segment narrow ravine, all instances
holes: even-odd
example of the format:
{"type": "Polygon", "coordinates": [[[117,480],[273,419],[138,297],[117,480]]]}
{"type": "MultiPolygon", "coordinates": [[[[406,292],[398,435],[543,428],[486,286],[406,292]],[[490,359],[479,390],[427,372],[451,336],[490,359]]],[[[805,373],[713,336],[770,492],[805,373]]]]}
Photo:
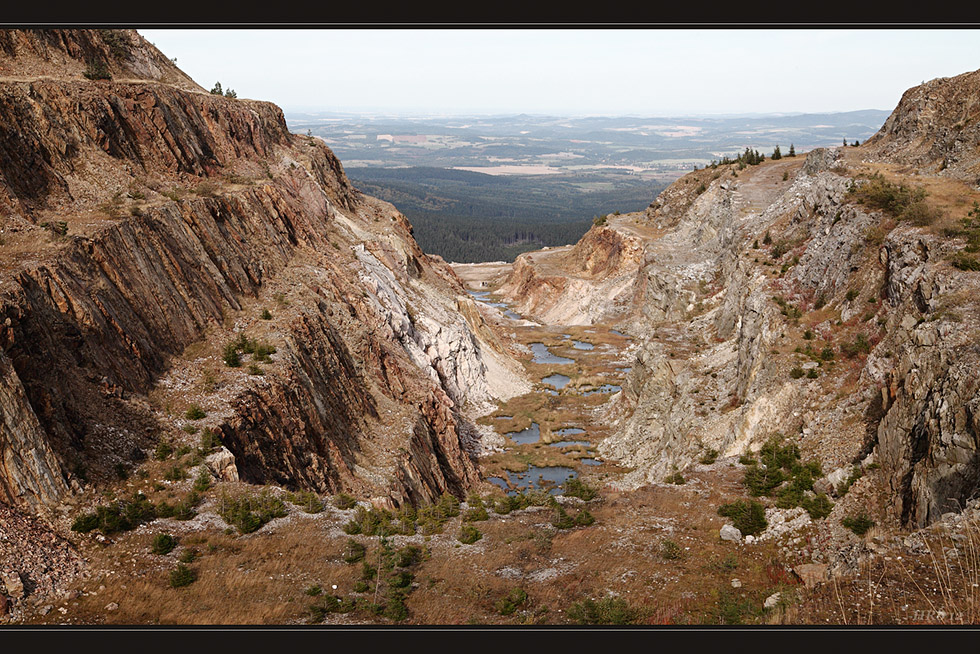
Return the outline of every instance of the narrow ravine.
{"type": "MultiPolygon", "coordinates": [[[[504,446],[480,460],[484,479],[511,495],[531,490],[544,490],[555,495],[563,493],[562,485],[574,477],[604,483],[622,471],[614,462],[603,460],[597,452],[597,445],[608,433],[601,417],[607,404],[620,389],[622,382],[630,368],[631,338],[607,325],[584,327],[542,324],[522,317],[494,293],[495,285],[487,287],[487,281],[465,273],[461,276],[474,300],[499,312],[499,317],[491,314],[490,318],[516,345],[518,356],[534,386],[532,391],[498,404],[497,410],[479,420],[503,437],[504,446]]],[[[477,269],[469,265],[467,272],[472,273],[477,269]]]]}

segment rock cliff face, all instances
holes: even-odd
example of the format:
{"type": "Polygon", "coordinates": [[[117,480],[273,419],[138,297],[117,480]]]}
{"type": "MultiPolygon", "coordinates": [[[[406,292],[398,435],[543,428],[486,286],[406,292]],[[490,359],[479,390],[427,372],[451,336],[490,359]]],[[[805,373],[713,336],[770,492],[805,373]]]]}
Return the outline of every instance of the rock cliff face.
{"type": "Polygon", "coordinates": [[[513,270],[499,292],[513,302],[518,313],[530,316],[547,323],[570,325],[589,325],[618,318],[632,302],[636,287],[636,272],[641,261],[643,249],[640,235],[628,229],[616,229],[605,226],[595,226],[573,247],[563,247],[521,255],[516,259],[513,270]]]}
{"type": "Polygon", "coordinates": [[[977,72],[932,82],[910,90],[877,135],[862,147],[825,149],[756,166],[720,165],[693,172],[664,191],[645,212],[608,218],[602,239],[594,229],[563,259],[549,251],[523,254],[506,289],[530,315],[547,320],[557,315],[552,306],[580,303],[578,323],[614,322],[638,339],[637,357],[623,389],[607,411],[614,433],[600,444],[600,453],[633,468],[620,482],[628,488],[659,480],[695,464],[710,449],[730,457],[753,452],[775,434],[789,439],[835,479],[848,476],[853,465],[881,470],[873,475],[895,523],[919,527],[963,506],[980,490],[977,358],[977,273],[950,265],[965,247],[960,222],[974,202],[980,144],[975,133],[977,72]],[[944,215],[919,222],[898,218],[853,194],[873,173],[911,186],[936,180],[927,199],[944,215]],[[626,264],[609,255],[610,231],[633,240],[626,264]],[[615,279],[622,293],[598,293],[615,279]],[[618,301],[628,296],[626,311],[618,301]]]}
{"type": "Polygon", "coordinates": [[[0,426],[0,500],[25,508],[54,503],[72,488],[108,477],[114,465],[140,459],[162,436],[181,433],[162,404],[197,402],[204,407],[245,481],[328,491],[350,490],[395,503],[430,499],[446,491],[460,495],[479,475],[461,436],[470,417],[484,404],[522,386],[515,364],[482,340],[480,325],[461,317],[456,304],[466,295],[447,265],[420,252],[405,218],[391,206],[360,194],[349,184],[340,163],[320,141],[289,134],[280,109],[268,103],[215,96],[204,92],[134,31],[123,30],[0,31],[0,252],[0,426]],[[262,376],[222,365],[222,348],[238,336],[258,334],[277,348],[262,376]],[[83,75],[93,61],[103,61],[112,79],[90,80],[83,75]],[[271,307],[272,319],[258,317],[271,307]]]}
{"type": "Polygon", "coordinates": [[[898,106],[879,131],[866,144],[868,155],[881,160],[911,166],[923,172],[962,180],[975,187],[980,186],[980,88],[980,70],[949,78],[939,78],[912,88],[905,92],[898,106]]]}

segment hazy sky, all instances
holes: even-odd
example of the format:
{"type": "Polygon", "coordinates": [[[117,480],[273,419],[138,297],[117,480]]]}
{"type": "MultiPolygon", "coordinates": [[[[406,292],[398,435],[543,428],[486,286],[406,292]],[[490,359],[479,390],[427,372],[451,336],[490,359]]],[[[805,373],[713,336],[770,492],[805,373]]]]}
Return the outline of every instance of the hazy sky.
{"type": "Polygon", "coordinates": [[[209,90],[217,80],[243,97],[272,101],[287,111],[308,109],[397,113],[504,113],[637,115],[664,116],[759,112],[815,112],[894,108],[905,90],[921,82],[980,69],[980,29],[404,29],[201,30],[145,29],[139,31],[196,81],[209,90]]]}

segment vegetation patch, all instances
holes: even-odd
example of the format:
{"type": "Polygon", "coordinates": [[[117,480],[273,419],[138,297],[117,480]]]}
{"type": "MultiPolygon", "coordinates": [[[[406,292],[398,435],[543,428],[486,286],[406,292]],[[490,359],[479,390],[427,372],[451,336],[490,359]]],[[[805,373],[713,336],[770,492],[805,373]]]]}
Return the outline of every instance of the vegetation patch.
{"type": "Polygon", "coordinates": [[[157,516],[156,509],[147,497],[141,493],[135,493],[130,499],[117,501],[111,504],[97,507],[94,513],[87,513],[77,517],[71,528],[75,532],[86,533],[96,529],[107,535],[132,530],[140,525],[153,521],[157,516]]]}
{"type": "Polygon", "coordinates": [[[881,173],[875,173],[860,183],[852,185],[848,192],[848,199],[890,215],[899,220],[907,220],[918,226],[930,225],[942,216],[942,212],[927,202],[928,193],[923,187],[912,187],[902,183],[898,184],[888,181],[881,173]]]}
{"type": "Polygon", "coordinates": [[[634,623],[638,616],[637,611],[631,607],[627,601],[620,597],[607,597],[597,601],[590,598],[577,602],[570,607],[567,612],[569,619],[578,624],[599,625],[622,625],[634,623]]]}
{"type": "Polygon", "coordinates": [[[255,532],[274,518],[286,516],[287,511],[282,500],[271,494],[267,489],[258,494],[247,494],[237,497],[233,497],[223,494],[221,498],[218,513],[228,524],[234,526],[243,534],[255,532]]]}
{"type": "Polygon", "coordinates": [[[734,502],[722,505],[718,510],[719,515],[732,519],[734,526],[744,535],[756,535],[764,531],[768,525],[765,515],[765,508],[760,502],[752,500],[738,500],[734,502]]]}
{"type": "Polygon", "coordinates": [[[843,526],[847,528],[857,535],[862,536],[865,534],[874,526],[875,522],[863,513],[857,516],[843,518],[841,522],[843,526]]]}
{"type": "Polygon", "coordinates": [[[165,555],[172,551],[177,545],[177,539],[170,534],[163,533],[155,535],[151,547],[152,553],[159,555],[165,555]]]}

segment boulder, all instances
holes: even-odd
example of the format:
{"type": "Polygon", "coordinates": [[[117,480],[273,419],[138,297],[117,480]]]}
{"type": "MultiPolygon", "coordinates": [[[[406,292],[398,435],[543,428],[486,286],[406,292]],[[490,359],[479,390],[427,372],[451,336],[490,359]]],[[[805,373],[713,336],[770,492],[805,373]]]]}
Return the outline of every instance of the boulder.
{"type": "Polygon", "coordinates": [[[804,564],[794,567],[793,571],[800,579],[806,588],[812,588],[819,584],[828,581],[828,566],[825,564],[814,564],[804,564]]]}
{"type": "Polygon", "coordinates": [[[768,610],[775,608],[778,604],[781,597],[781,593],[777,592],[767,597],[764,603],[764,608],[768,610]]]}
{"type": "Polygon", "coordinates": [[[739,529],[731,525],[725,524],[720,531],[720,538],[723,540],[735,542],[741,542],[742,538],[742,535],[739,529]]]}
{"type": "Polygon", "coordinates": [[[211,454],[205,458],[205,463],[214,475],[219,479],[232,482],[239,481],[239,475],[234,455],[226,447],[222,447],[216,452],[211,454]]]}
{"type": "Polygon", "coordinates": [[[0,581],[6,589],[7,595],[14,599],[19,599],[24,597],[24,586],[19,573],[13,570],[7,570],[0,574],[0,581]]]}

